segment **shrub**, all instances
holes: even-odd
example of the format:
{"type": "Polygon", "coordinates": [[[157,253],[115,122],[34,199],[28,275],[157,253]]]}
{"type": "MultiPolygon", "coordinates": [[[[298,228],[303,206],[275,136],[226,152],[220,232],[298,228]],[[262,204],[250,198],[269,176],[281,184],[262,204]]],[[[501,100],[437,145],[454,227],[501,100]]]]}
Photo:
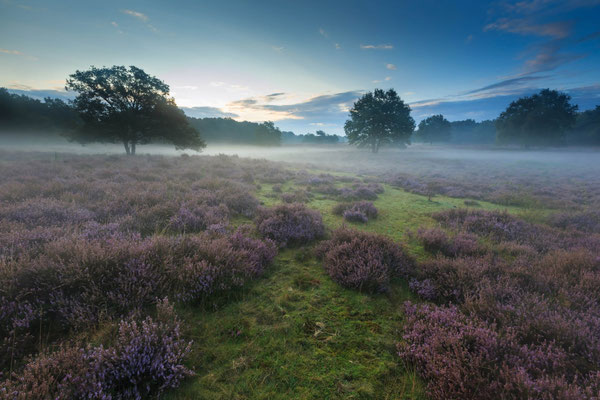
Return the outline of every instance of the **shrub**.
{"type": "Polygon", "coordinates": [[[484,251],[478,243],[477,237],[468,233],[460,232],[451,239],[446,232],[439,228],[420,228],[417,232],[417,237],[423,245],[426,251],[435,254],[442,254],[449,257],[455,257],[463,255],[467,256],[480,254],[484,251]]]}
{"type": "Polygon", "coordinates": [[[421,375],[428,380],[428,390],[431,397],[437,399],[539,398],[586,399],[585,391],[565,378],[569,371],[564,352],[549,343],[536,346],[524,346],[517,343],[513,335],[508,333],[502,336],[495,331],[493,326],[460,313],[456,307],[441,307],[426,305],[417,306],[410,303],[405,303],[405,330],[402,341],[398,343],[399,355],[405,360],[414,364],[421,375]]]}
{"type": "Polygon", "coordinates": [[[136,399],[152,395],[157,396],[166,389],[177,387],[182,380],[193,373],[181,363],[189,352],[191,344],[181,338],[179,323],[167,299],[158,303],[156,321],[149,317],[141,322],[131,319],[120,321],[116,342],[107,348],[101,347],[83,349],[75,346],[63,346],[56,352],[39,356],[28,363],[20,373],[16,373],[2,384],[0,391],[0,397],[15,399],[38,399],[113,398],[136,399]]]}
{"type": "Polygon", "coordinates": [[[324,227],[321,216],[319,212],[308,208],[301,204],[294,203],[281,205],[271,208],[264,208],[260,210],[256,219],[256,224],[259,232],[265,237],[273,240],[281,246],[301,244],[301,245],[322,237],[324,233],[324,227]]]}
{"type": "Polygon", "coordinates": [[[335,215],[340,215],[344,217],[347,221],[357,222],[361,222],[366,223],[370,217],[372,219],[377,217],[378,213],[377,209],[372,202],[364,201],[358,201],[360,202],[348,203],[339,203],[335,205],[332,211],[335,215]]]}
{"type": "Polygon", "coordinates": [[[310,201],[310,193],[306,191],[302,190],[296,190],[298,191],[282,193],[280,197],[284,203],[305,203],[309,201],[310,201]]]}
{"type": "Polygon", "coordinates": [[[351,209],[344,211],[343,216],[346,221],[353,222],[357,222],[364,223],[368,222],[368,218],[366,214],[359,210],[351,209]]]}
{"type": "Polygon", "coordinates": [[[318,256],[322,259],[326,271],[333,280],[346,287],[368,292],[383,292],[387,290],[391,279],[398,276],[407,276],[412,266],[412,262],[400,246],[384,236],[352,230],[346,228],[342,228],[334,232],[331,239],[320,244],[316,251],[318,256]]]}
{"type": "Polygon", "coordinates": [[[172,230],[179,232],[197,232],[205,230],[221,231],[228,225],[228,214],[227,209],[224,205],[218,206],[201,206],[191,207],[186,204],[182,205],[177,213],[171,217],[169,224],[172,230]]]}

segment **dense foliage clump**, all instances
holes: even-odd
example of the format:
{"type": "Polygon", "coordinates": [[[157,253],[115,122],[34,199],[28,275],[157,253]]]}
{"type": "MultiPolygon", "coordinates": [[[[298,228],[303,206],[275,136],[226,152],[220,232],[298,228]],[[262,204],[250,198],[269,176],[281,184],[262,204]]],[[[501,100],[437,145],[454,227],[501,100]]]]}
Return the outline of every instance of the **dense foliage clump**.
{"type": "Polygon", "coordinates": [[[509,214],[479,210],[451,209],[434,215],[445,227],[458,231],[452,238],[439,228],[419,230],[418,236],[427,251],[437,253],[438,257],[422,262],[413,270],[409,286],[419,296],[441,306],[406,306],[407,321],[403,338],[399,345],[400,355],[405,359],[413,362],[428,382],[429,390],[433,398],[538,398],[595,399],[598,393],[600,372],[600,297],[597,289],[600,279],[599,236],[589,233],[584,235],[574,230],[564,231],[525,221],[509,214]],[[480,240],[489,242],[485,247],[472,245],[480,240]]]}
{"type": "Polygon", "coordinates": [[[333,233],[332,238],[320,244],[317,249],[317,255],[322,259],[326,271],[335,281],[346,287],[367,292],[385,292],[388,288],[392,278],[407,275],[412,266],[412,261],[400,246],[384,236],[345,228],[341,228],[333,233]]]}
{"type": "Polygon", "coordinates": [[[182,362],[190,350],[191,343],[186,342],[181,336],[179,323],[170,304],[166,299],[158,303],[156,319],[148,317],[141,321],[131,318],[119,322],[117,338],[111,346],[87,347],[83,348],[76,345],[66,345],[53,352],[42,355],[26,364],[23,370],[15,374],[1,384],[0,397],[8,399],[39,399],[112,398],[135,399],[158,395],[167,389],[177,387],[181,380],[193,374],[182,362]]]}
{"type": "Polygon", "coordinates": [[[256,221],[258,231],[265,237],[273,240],[281,246],[292,245],[302,245],[310,242],[323,236],[324,232],[324,227],[321,215],[318,211],[312,210],[299,203],[293,203],[276,206],[272,208],[265,208],[260,210],[257,216],[256,221]]]}

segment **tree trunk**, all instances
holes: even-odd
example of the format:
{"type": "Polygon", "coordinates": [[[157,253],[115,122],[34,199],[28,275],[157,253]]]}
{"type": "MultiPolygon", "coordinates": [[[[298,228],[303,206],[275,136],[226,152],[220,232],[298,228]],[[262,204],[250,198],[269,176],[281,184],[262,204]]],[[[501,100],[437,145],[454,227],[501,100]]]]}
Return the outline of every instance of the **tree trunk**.
{"type": "Polygon", "coordinates": [[[129,146],[128,141],[124,140],[123,143],[125,150],[127,155],[130,155],[131,153],[130,147],[129,146]]]}
{"type": "Polygon", "coordinates": [[[373,142],[372,147],[372,153],[378,153],[379,147],[379,143],[380,142],[377,141],[373,142]]]}
{"type": "Polygon", "coordinates": [[[132,141],[130,146],[131,148],[131,155],[135,155],[136,151],[136,145],[135,141],[132,141]]]}

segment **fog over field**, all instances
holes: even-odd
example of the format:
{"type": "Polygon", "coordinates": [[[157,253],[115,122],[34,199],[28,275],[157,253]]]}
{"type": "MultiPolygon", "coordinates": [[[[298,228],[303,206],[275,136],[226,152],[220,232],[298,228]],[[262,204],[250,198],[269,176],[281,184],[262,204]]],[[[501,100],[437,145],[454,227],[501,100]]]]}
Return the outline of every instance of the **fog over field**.
{"type": "Polygon", "coordinates": [[[142,399],[273,400],[600,400],[600,50],[600,0],[368,1],[134,1],[0,0],[0,400],[142,399]]]}

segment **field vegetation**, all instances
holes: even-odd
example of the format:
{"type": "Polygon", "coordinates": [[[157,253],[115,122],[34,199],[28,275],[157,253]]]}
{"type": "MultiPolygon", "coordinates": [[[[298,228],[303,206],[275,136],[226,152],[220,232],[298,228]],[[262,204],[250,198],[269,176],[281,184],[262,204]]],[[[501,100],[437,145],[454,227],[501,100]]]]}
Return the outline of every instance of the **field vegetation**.
{"type": "Polygon", "coordinates": [[[481,168],[482,159],[466,163],[422,153],[381,152],[378,163],[368,163],[368,152],[342,167],[346,154],[343,150],[325,164],[284,163],[231,156],[86,156],[40,153],[2,153],[0,189],[0,358],[2,373],[1,398],[131,398],[163,395],[169,398],[512,398],[596,399],[600,386],[600,295],[600,221],[596,209],[600,194],[593,169],[567,169],[549,157],[527,164],[504,157],[498,168],[481,168]],[[420,155],[421,163],[410,169],[403,167],[420,155]],[[444,174],[431,174],[433,166],[443,166],[444,174]],[[586,185],[571,178],[577,173],[586,185]],[[467,186],[463,174],[473,175],[467,186]]]}

